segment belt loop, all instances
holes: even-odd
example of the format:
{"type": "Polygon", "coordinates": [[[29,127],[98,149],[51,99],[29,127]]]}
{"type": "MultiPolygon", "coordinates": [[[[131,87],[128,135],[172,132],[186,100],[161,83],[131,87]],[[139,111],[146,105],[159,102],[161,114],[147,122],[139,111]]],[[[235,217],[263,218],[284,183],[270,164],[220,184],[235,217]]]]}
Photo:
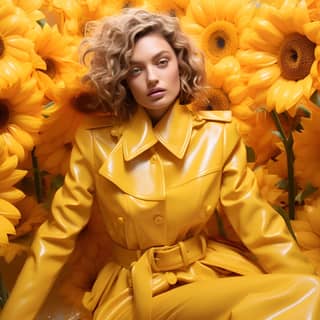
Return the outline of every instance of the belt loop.
{"type": "Polygon", "coordinates": [[[160,270],[157,265],[157,263],[156,263],[159,259],[160,258],[156,257],[156,252],[154,247],[150,247],[152,248],[148,249],[148,254],[150,265],[153,271],[157,272],[161,271],[160,270]]]}
{"type": "Polygon", "coordinates": [[[179,241],[178,244],[180,249],[182,260],[184,264],[184,266],[190,265],[189,264],[188,253],[186,249],[185,245],[183,241],[179,241]]]}

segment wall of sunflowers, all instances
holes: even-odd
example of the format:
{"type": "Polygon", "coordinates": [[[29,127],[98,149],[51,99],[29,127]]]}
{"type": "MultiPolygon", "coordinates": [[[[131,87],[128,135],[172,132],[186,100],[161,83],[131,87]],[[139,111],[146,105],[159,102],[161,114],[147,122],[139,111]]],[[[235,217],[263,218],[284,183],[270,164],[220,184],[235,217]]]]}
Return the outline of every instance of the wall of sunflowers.
{"type": "MultiPolygon", "coordinates": [[[[0,9],[0,255],[1,259],[0,306],[4,304],[10,285],[8,270],[12,271],[17,260],[27,254],[33,232],[47,218],[53,193],[62,184],[68,161],[75,131],[82,119],[81,104],[89,102],[93,93],[79,81],[86,70],[78,61],[78,46],[86,30],[86,22],[117,13],[125,6],[144,6],[151,10],[169,12],[179,17],[183,28],[203,51],[205,56],[208,79],[211,88],[205,98],[216,109],[231,109],[248,148],[248,159],[257,177],[263,197],[282,215],[302,250],[315,266],[320,276],[320,107],[320,2],[316,0],[287,0],[271,1],[237,0],[116,0],[1,0],[0,9]]],[[[75,252],[69,263],[76,275],[68,277],[68,281],[61,281],[62,292],[69,292],[68,296],[74,303],[89,283],[91,278],[103,262],[102,247],[105,241],[98,215],[93,214],[91,221],[79,238],[79,248],[75,252]]],[[[221,215],[221,226],[217,236],[233,238],[232,232],[221,215]]],[[[193,106],[203,105],[203,101],[197,101],[193,106]]]]}

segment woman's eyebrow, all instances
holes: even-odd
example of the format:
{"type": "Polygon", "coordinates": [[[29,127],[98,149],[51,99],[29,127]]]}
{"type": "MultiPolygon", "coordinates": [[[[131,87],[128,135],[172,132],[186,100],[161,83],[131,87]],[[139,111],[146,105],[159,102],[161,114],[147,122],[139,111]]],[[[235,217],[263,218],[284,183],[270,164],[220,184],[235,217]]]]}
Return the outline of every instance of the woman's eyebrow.
{"type": "MultiPolygon", "coordinates": [[[[161,56],[162,55],[167,53],[171,53],[167,50],[162,50],[156,54],[152,57],[152,60],[154,60],[161,56]]],[[[146,60],[140,60],[142,61],[131,59],[130,64],[138,64],[145,61],[146,60]]]]}

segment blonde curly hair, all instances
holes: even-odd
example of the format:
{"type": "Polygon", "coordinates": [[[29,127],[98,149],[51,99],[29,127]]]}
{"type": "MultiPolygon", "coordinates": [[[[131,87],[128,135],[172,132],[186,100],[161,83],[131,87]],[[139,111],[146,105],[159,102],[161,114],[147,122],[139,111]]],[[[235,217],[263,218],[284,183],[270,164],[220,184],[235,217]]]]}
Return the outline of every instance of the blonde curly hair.
{"type": "Polygon", "coordinates": [[[126,83],[134,47],[137,40],[147,34],[154,32],[161,34],[170,44],[177,56],[180,76],[180,94],[179,99],[181,104],[185,104],[190,103],[203,88],[205,75],[204,68],[204,60],[200,51],[198,51],[186,34],[181,31],[178,18],[164,14],[153,13],[137,8],[127,8],[122,11],[120,15],[107,17],[99,21],[90,23],[91,35],[84,38],[80,46],[80,54],[82,63],[89,65],[89,72],[84,76],[83,80],[93,85],[97,91],[98,97],[101,103],[95,104],[100,110],[93,111],[111,111],[121,120],[127,120],[135,112],[137,105],[126,83]]]}

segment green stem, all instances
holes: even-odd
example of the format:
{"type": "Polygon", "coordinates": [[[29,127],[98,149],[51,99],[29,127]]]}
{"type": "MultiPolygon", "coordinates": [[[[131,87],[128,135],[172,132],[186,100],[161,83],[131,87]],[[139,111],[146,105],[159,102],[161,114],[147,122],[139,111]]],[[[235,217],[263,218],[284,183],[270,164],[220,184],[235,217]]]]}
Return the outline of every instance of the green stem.
{"type": "Polygon", "coordinates": [[[33,172],[35,189],[37,200],[38,204],[42,202],[42,184],[40,171],[38,165],[37,157],[35,155],[35,148],[34,148],[31,153],[32,157],[33,172]]]}
{"type": "Polygon", "coordinates": [[[295,201],[296,191],[295,186],[294,167],[294,163],[293,140],[293,136],[291,130],[287,138],[283,128],[281,122],[277,113],[273,110],[271,113],[272,116],[281,138],[285,148],[287,161],[288,179],[288,201],[289,213],[289,217],[292,221],[295,217],[295,201]]]}

